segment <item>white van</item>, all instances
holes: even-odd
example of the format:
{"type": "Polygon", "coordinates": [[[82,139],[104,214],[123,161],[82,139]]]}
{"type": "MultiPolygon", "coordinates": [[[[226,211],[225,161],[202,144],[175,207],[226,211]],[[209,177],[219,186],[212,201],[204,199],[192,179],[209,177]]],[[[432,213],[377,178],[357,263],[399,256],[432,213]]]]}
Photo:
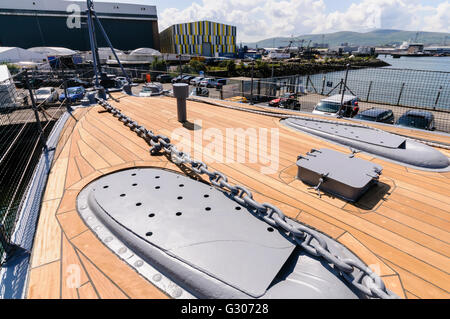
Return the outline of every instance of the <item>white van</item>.
{"type": "MultiPolygon", "coordinates": [[[[325,99],[321,100],[315,107],[312,113],[314,114],[327,115],[337,117],[341,106],[342,95],[338,94],[325,99]]],[[[343,117],[353,117],[359,112],[358,99],[356,96],[350,95],[344,95],[343,103],[344,107],[343,117]]]]}

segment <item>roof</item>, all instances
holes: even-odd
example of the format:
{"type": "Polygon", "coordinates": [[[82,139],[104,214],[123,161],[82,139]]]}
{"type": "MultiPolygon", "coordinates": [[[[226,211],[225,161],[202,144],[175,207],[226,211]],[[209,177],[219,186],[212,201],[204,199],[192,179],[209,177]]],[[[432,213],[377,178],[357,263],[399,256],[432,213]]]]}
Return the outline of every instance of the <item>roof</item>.
{"type": "Polygon", "coordinates": [[[73,55],[77,54],[77,52],[73,50],[67,48],[59,47],[32,47],[34,48],[29,48],[28,51],[42,53],[48,55],[64,56],[73,55]]]}
{"type": "Polygon", "coordinates": [[[419,117],[424,117],[428,119],[430,119],[434,118],[434,117],[432,113],[428,111],[418,110],[410,110],[403,114],[403,116],[407,115],[419,117]]]}
{"type": "Polygon", "coordinates": [[[361,112],[360,114],[366,116],[372,117],[376,117],[389,110],[376,108],[370,108],[372,109],[368,109],[361,112]]]}
{"type": "MultiPolygon", "coordinates": [[[[321,101],[326,102],[341,103],[342,97],[343,96],[339,94],[326,98],[321,100],[321,101]]],[[[344,100],[343,98],[344,103],[348,101],[350,101],[358,97],[351,95],[344,95],[344,100]]]]}
{"type": "Polygon", "coordinates": [[[139,48],[132,51],[131,51],[129,55],[144,55],[161,56],[162,54],[160,52],[154,49],[150,48],[139,48]]]}
{"type": "Polygon", "coordinates": [[[0,61],[3,62],[15,63],[20,62],[36,62],[41,63],[46,61],[46,56],[38,52],[35,52],[24,49],[17,47],[0,47],[0,61]]]}

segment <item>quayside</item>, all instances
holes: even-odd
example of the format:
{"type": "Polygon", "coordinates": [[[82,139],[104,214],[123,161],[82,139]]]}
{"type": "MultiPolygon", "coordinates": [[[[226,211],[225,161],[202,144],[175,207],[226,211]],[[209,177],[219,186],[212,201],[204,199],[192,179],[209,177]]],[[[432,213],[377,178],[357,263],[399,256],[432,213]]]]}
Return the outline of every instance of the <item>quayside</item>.
{"type": "MultiPolygon", "coordinates": [[[[191,144],[185,151],[193,155],[197,146],[207,147],[212,141],[203,135],[214,131],[225,132],[227,128],[256,128],[277,129],[279,136],[279,162],[273,171],[262,173],[261,168],[268,168],[269,162],[249,162],[251,144],[248,138],[239,147],[246,149],[246,160],[239,162],[214,161],[208,154],[202,158],[210,170],[222,172],[233,185],[242,185],[252,192],[254,201],[276,205],[291,221],[307,225],[342,245],[380,276],[387,289],[401,298],[448,298],[449,285],[450,225],[450,173],[425,171],[390,162],[364,153],[353,154],[356,158],[371,162],[382,168],[382,173],[376,183],[356,202],[352,203],[323,192],[319,195],[316,191],[297,179],[297,157],[308,153],[313,149],[329,149],[350,155],[348,147],[336,145],[313,136],[284,126],[276,112],[260,114],[194,101],[187,101],[187,122],[183,124],[177,121],[177,101],[169,97],[139,98],[118,93],[106,103],[149,130],[171,137],[173,132],[190,138],[191,144]]],[[[78,202],[88,188],[104,179],[135,170],[160,170],[199,182],[214,189],[208,178],[202,178],[164,154],[150,155],[148,143],[116,117],[99,105],[76,109],[66,122],[56,148],[54,160],[43,197],[23,297],[30,298],[173,298],[183,297],[179,290],[167,288],[167,273],[147,276],[137,270],[147,262],[134,247],[125,247],[120,240],[106,240],[98,227],[89,221],[78,202]]],[[[392,127],[390,132],[450,145],[450,138],[444,135],[392,127]]],[[[435,146],[436,150],[449,157],[448,149],[435,146]]],[[[250,110],[264,110],[255,106],[244,106],[250,110]]],[[[224,135],[224,147],[232,141],[224,135]]],[[[100,203],[108,204],[104,199],[99,199],[100,203]]],[[[141,236],[149,236],[150,230],[141,236]]],[[[172,217],[183,218],[180,214],[172,217]]],[[[239,106],[230,102],[229,106],[239,106]]],[[[175,136],[172,142],[177,143],[175,136]]]]}

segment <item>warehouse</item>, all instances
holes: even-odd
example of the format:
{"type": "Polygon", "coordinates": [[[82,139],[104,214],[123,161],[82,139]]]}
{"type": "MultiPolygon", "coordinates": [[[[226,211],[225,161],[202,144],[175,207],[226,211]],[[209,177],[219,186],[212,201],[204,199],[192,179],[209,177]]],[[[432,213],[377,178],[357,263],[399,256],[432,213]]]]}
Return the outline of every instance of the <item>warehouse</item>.
{"type": "MultiPolygon", "coordinates": [[[[90,50],[90,46],[86,22],[86,0],[42,0],[38,1],[26,0],[0,0],[0,46],[29,48],[34,47],[64,47],[74,50],[85,51],[90,50]]],[[[159,50],[159,36],[156,6],[143,5],[136,1],[104,0],[102,1],[94,1],[94,7],[114,47],[124,50],[132,50],[143,47],[159,50]]],[[[97,26],[96,37],[99,47],[108,46],[97,26]]]]}
{"type": "Polygon", "coordinates": [[[213,56],[217,55],[221,56],[232,55],[236,53],[236,27],[229,25],[206,21],[195,22],[173,25],[166,29],[160,33],[160,44],[162,53],[171,53],[207,56],[213,56]]]}

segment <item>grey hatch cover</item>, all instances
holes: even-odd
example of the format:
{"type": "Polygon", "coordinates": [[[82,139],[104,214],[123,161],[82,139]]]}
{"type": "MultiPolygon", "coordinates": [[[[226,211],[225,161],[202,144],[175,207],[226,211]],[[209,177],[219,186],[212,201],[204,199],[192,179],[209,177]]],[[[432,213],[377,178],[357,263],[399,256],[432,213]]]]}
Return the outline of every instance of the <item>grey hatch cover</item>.
{"type": "MultiPolygon", "coordinates": [[[[135,237],[159,248],[168,254],[183,261],[193,267],[254,297],[262,296],[293,251],[295,246],[281,234],[221,192],[207,185],[175,173],[159,169],[147,168],[122,171],[105,176],[96,181],[89,195],[89,204],[96,214],[106,214],[121,226],[121,231],[126,232],[128,239],[131,232],[135,237]]],[[[152,256],[145,256],[148,261],[152,256]]]]}

